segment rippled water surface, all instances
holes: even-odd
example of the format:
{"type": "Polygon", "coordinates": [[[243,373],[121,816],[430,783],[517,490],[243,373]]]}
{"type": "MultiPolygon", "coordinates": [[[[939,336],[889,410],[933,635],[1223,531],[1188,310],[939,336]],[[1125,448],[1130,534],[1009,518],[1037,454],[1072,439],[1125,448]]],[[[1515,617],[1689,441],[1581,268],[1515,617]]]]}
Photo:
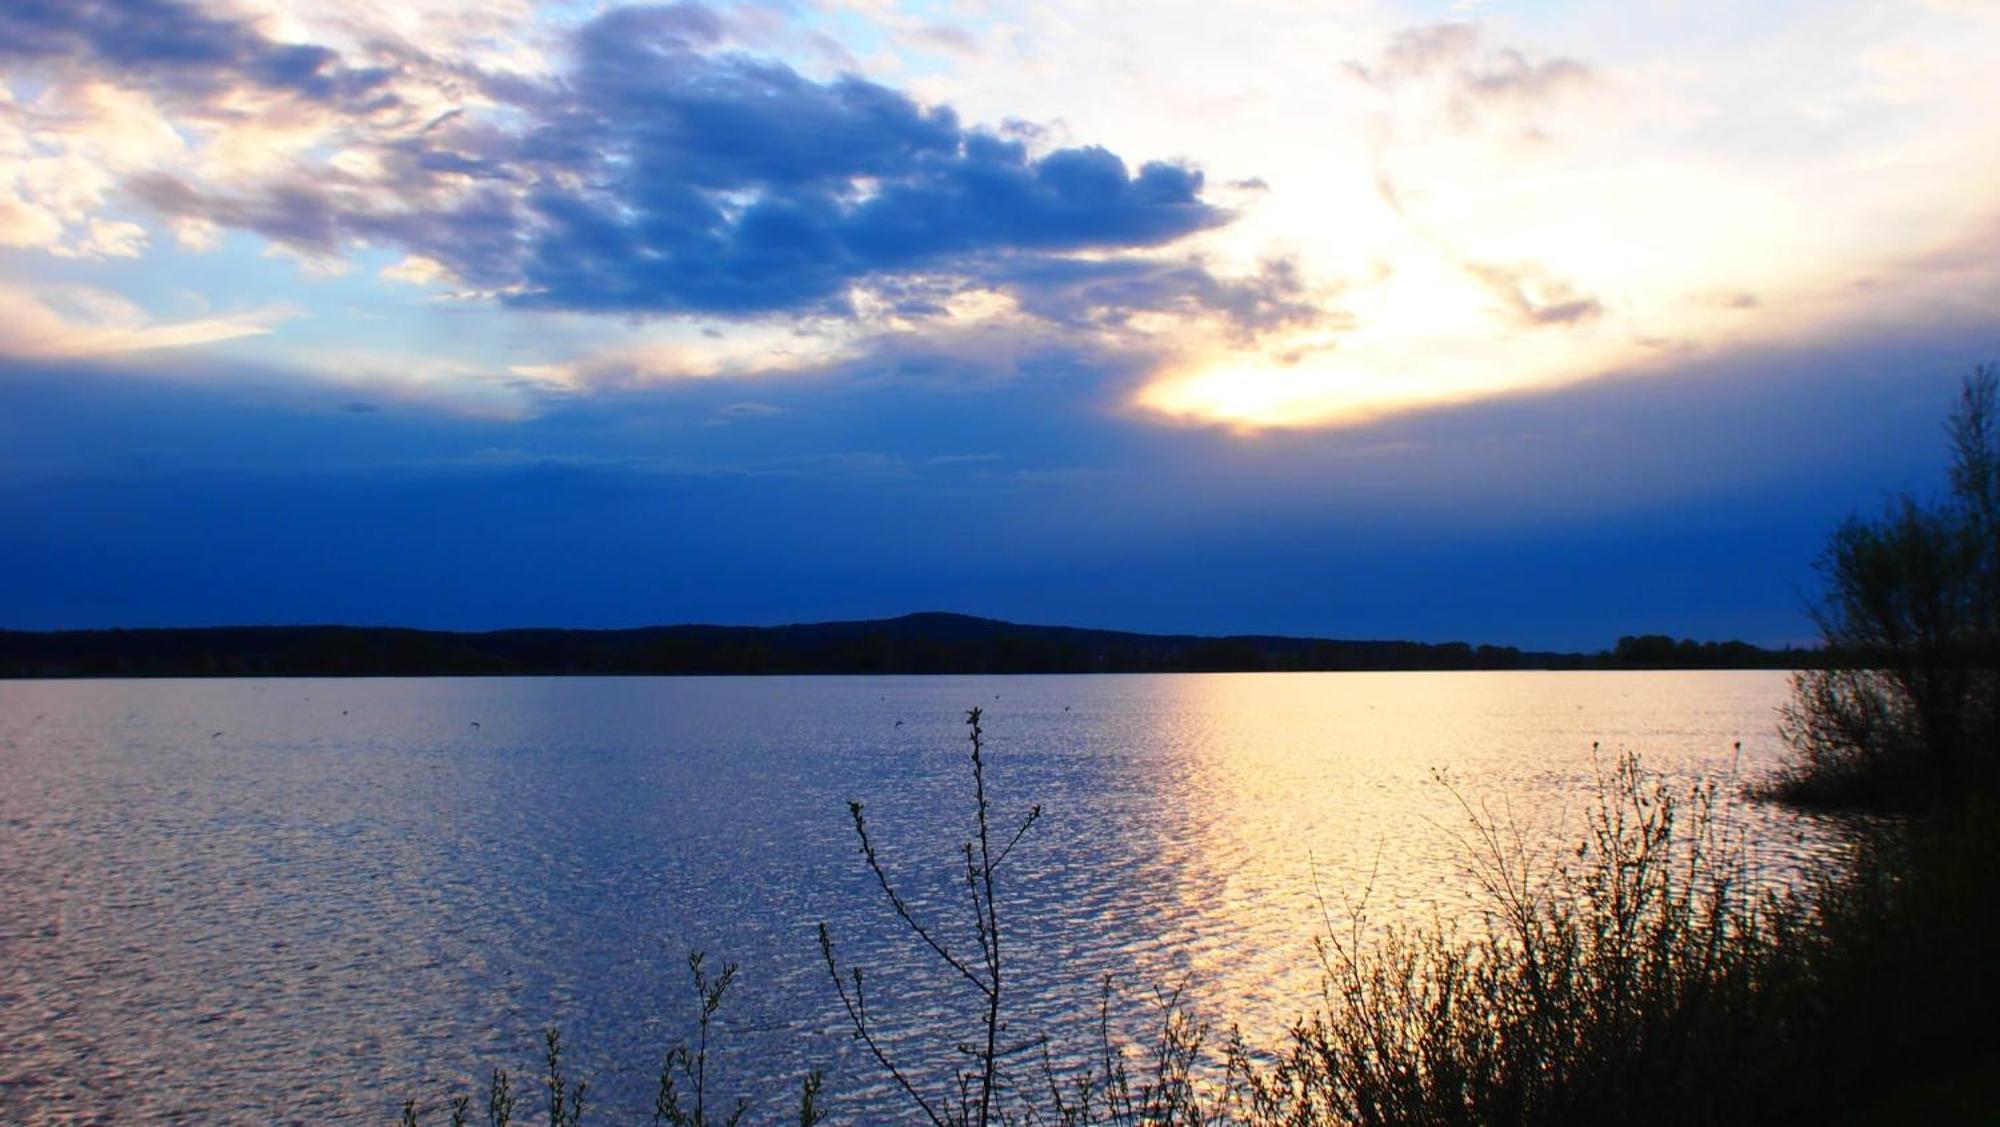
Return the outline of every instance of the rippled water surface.
{"type": "MultiPolygon", "coordinates": [[[[1547,846],[1573,840],[1600,761],[1625,748],[1669,774],[1756,774],[1773,762],[1784,673],[1520,672],[964,678],[250,680],[0,683],[0,1123],[392,1121],[402,1099],[467,1088],[488,1067],[537,1061],[542,1027],[560,1025],[598,1122],[643,1120],[659,1056],[693,1021],[684,954],[695,948],[742,965],[720,1032],[722,1088],[759,1095],[757,1122],[781,1119],[780,1087],[823,1065],[844,1119],[885,1119],[897,1108],[847,1036],[813,936],[826,920],[844,956],[868,967],[871,1001],[916,1060],[973,1026],[973,1005],[898,933],[857,853],[845,802],[857,798],[919,911],[955,935],[954,853],[970,825],[964,710],[984,707],[995,806],[1007,818],[1038,802],[1047,814],[1009,861],[1001,890],[1019,1032],[1040,1031],[1083,1053],[1102,973],[1122,975],[1141,1017],[1152,988],[1184,986],[1204,1011],[1266,1041],[1314,1001],[1313,935],[1363,896],[1371,919],[1427,920],[1467,906],[1458,805],[1434,771],[1547,846]]],[[[1736,811],[1772,872],[1825,847],[1830,832],[1761,808],[1736,811]]]]}

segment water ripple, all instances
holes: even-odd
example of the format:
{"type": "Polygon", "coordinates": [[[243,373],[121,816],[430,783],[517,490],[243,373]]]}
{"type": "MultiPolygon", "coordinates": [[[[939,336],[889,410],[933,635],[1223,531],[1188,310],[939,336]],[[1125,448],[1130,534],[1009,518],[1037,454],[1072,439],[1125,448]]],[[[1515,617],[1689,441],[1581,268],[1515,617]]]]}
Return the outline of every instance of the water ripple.
{"type": "MultiPolygon", "coordinates": [[[[532,1065],[544,1025],[560,1025],[602,1122],[644,1118],[658,1059],[693,1024],[684,953],[695,947],[742,963],[740,986],[724,1013],[718,1067],[726,1091],[776,1096],[822,1065],[843,1119],[890,1119],[901,1109],[845,1030],[813,937],[827,920],[909,1060],[941,1060],[978,1018],[969,997],[907,941],[859,862],[844,804],[856,798],[917,911],[970,950],[954,851],[968,831],[964,707],[986,707],[997,811],[1046,810],[1002,877],[1016,1032],[1048,1032],[1067,1061],[1088,1058],[1101,976],[1125,982],[1129,1020],[1143,1025],[1154,989],[1182,989],[1201,1011],[1271,1038],[1318,996],[1310,940],[1326,922],[1450,919],[1472,905],[1455,802],[1430,774],[1445,769],[1463,793],[1507,811],[1531,850],[1571,843],[1601,757],[1627,747],[1674,776],[1759,771],[1772,760],[1782,673],[1502,673],[1017,678],[573,679],[0,683],[0,1123],[392,1121],[402,1098],[473,1089],[493,1064],[532,1065]]],[[[1747,807],[1738,816],[1775,880],[1831,846],[1827,827],[1747,807]]]]}

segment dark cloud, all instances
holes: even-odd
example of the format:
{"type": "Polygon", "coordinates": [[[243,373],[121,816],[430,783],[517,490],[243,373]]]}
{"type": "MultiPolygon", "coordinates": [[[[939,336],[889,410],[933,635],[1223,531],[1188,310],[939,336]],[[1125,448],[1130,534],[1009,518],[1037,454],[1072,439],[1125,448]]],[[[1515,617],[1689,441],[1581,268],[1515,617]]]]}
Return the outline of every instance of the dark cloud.
{"type": "MultiPolygon", "coordinates": [[[[224,194],[206,190],[173,175],[138,174],[125,183],[128,194],[165,215],[198,218],[225,226],[253,231],[279,244],[313,256],[338,256],[350,240],[395,246],[449,265],[460,278],[478,288],[501,289],[519,284],[519,253],[514,248],[534,217],[505,184],[475,185],[450,194],[430,193],[383,202],[376,187],[336,175],[275,183],[253,193],[224,194]]],[[[421,179],[423,174],[404,171],[406,178],[421,179]]]]}
{"type": "Polygon", "coordinates": [[[1307,287],[1292,260],[1268,259],[1253,276],[1220,279],[1199,263],[1126,260],[1037,259],[1014,264],[996,273],[1028,312],[1064,324],[1120,324],[1138,311],[1217,314],[1244,340],[1270,330],[1322,325],[1343,320],[1342,314],[1325,306],[1307,287]]]}
{"type": "Polygon", "coordinates": [[[336,52],[321,46],[275,42],[245,21],[217,16],[199,6],[172,0],[10,0],[0,7],[0,62],[73,62],[113,69],[123,79],[142,77],[168,92],[199,96],[220,92],[240,83],[287,92],[316,101],[331,102],[373,98],[390,75],[385,69],[348,67],[336,52]]]}
{"type": "Polygon", "coordinates": [[[897,90],[850,76],[821,83],[780,64],[724,50],[728,29],[710,9],[685,3],[608,11],[576,32],[568,71],[549,82],[488,79],[487,93],[507,104],[511,128],[452,114],[378,149],[388,179],[368,182],[332,173],[246,192],[218,192],[157,174],[134,181],[134,194],[163,213],[247,228],[307,253],[338,255],[351,240],[398,246],[434,258],[474,285],[526,306],[607,312],[747,316],[783,312],[846,313],[853,285],[889,285],[916,273],[977,279],[988,266],[1030,258],[1156,247],[1228,221],[1230,213],[1203,200],[1202,174],[1179,164],[1152,162],[1133,167],[1097,145],[1035,153],[1015,133],[966,127],[949,107],[924,107],[897,90]]]}
{"type": "Polygon", "coordinates": [[[739,401],[726,404],[716,410],[715,417],[723,419],[742,419],[767,417],[783,413],[783,409],[768,403],[756,401],[739,401]]]}
{"type": "MultiPolygon", "coordinates": [[[[612,152],[630,139],[631,175],[613,190],[544,188],[528,198],[539,227],[522,260],[523,304],[606,311],[742,314],[785,309],[844,311],[848,285],[871,277],[927,269],[969,269],[992,252],[1108,250],[1160,245],[1221,221],[1223,214],[1199,200],[1200,175],[1174,166],[1150,163],[1131,175],[1120,158],[1100,148],[1058,150],[1036,161],[1020,145],[979,133],[940,132],[935,145],[920,145],[919,121],[866,107],[839,125],[854,141],[813,160],[812,145],[779,140],[720,159],[700,146],[650,145],[659,138],[611,138],[612,152]]],[[[783,109],[772,101],[751,100],[736,107],[749,113],[783,109]]],[[[864,103],[888,92],[852,82],[864,103]]]]}
{"type": "Polygon", "coordinates": [[[644,14],[612,13],[580,34],[572,86],[536,107],[546,123],[525,140],[525,154],[572,175],[546,177],[528,202],[538,221],[521,263],[525,303],[598,310],[739,313],[814,307],[840,309],[850,283],[997,251],[1069,251],[1158,245],[1223,221],[1226,214],[1200,200],[1201,175],[1176,165],[1148,164],[1133,173],[1118,156],[1097,147],[1061,149],[1034,159],[1020,141],[963,127],[949,107],[923,108],[899,92],[853,77],[820,84],[776,63],[696,51],[698,25],[683,7],[644,14]]]}

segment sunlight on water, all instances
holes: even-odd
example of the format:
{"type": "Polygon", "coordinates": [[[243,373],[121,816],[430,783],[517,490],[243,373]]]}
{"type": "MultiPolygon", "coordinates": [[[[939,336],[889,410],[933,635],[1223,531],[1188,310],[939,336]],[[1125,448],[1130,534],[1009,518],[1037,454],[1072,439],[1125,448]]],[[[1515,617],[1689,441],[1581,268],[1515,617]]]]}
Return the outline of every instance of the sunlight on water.
{"type": "MultiPolygon", "coordinates": [[[[492,1064],[530,1065],[544,1025],[560,1024],[603,1122],[644,1116],[658,1057],[692,1022],[683,956],[695,946],[743,965],[722,1032],[725,1088],[759,1094],[773,1116],[804,1069],[827,1065],[843,1117],[878,1119],[899,1108],[845,1033],[812,936],[825,919],[911,1057],[938,1059],[976,1019],[968,1000],[900,935],[856,854],[844,803],[863,800],[885,856],[920,911],[969,948],[953,854],[969,826],[963,709],[985,708],[997,812],[1008,818],[1039,801],[1047,815],[1008,865],[1002,891],[1017,1031],[1047,1031],[1066,1055],[1087,1054],[1101,975],[1120,976],[1128,1021],[1144,1019],[1153,990],[1180,988],[1207,1014],[1266,1042],[1317,998],[1312,936],[1362,910],[1373,923],[1453,919],[1472,905],[1454,792],[1517,828],[1529,849],[1552,851],[1575,841],[1597,769],[1623,748],[1675,777],[1753,776],[1773,761],[1785,675],[1770,673],[1408,673],[1010,678],[590,679],[0,683],[0,1123],[165,1119],[390,1121],[403,1098],[465,1087],[492,1064]]],[[[1774,880],[1835,841],[1831,829],[1747,805],[1735,811],[1774,880]]]]}

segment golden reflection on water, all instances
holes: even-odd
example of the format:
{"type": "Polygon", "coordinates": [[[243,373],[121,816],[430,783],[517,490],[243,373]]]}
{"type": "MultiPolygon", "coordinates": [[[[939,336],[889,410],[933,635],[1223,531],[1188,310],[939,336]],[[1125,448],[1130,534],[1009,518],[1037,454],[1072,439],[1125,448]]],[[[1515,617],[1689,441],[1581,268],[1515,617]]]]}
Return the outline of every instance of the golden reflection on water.
{"type": "MultiPolygon", "coordinates": [[[[1253,1044],[1278,1034],[1318,992],[1320,973],[1311,940],[1331,927],[1344,937],[1358,920],[1370,934],[1389,924],[1475,927],[1481,903],[1470,870],[1468,804],[1546,866],[1579,839],[1597,781],[1621,750],[1636,751],[1647,768],[1676,779],[1721,778],[1726,794],[1773,762],[1778,751],[1771,716],[1784,691],[1784,674],[1497,673],[1228,675],[1172,679],[1173,705],[1142,710],[1155,723],[1142,738],[1160,749],[1158,808],[1175,813],[1150,821],[1151,873],[1177,906],[1145,971],[1186,983],[1192,998],[1250,1022],[1253,1044]]],[[[1792,872],[1799,859],[1830,847],[1832,838],[1778,811],[1732,800],[1729,809],[1772,874],[1792,872]]]]}

